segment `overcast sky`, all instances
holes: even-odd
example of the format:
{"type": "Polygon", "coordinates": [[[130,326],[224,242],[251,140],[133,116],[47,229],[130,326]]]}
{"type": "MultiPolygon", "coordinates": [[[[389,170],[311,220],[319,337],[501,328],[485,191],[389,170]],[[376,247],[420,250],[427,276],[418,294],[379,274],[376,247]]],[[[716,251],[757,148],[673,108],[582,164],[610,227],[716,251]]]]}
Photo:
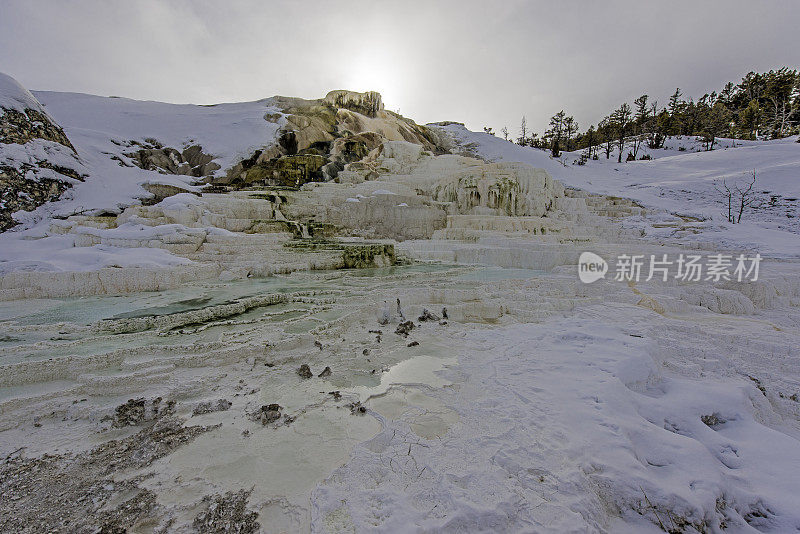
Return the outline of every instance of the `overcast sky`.
{"type": "Polygon", "coordinates": [[[646,92],[661,102],[679,85],[687,95],[702,95],[753,70],[766,70],[783,66],[800,67],[800,0],[712,0],[499,1],[380,1],[198,1],[112,0],[82,1],[0,0],[0,69],[30,89],[70,91],[174,102],[208,103],[253,100],[277,94],[317,99],[333,88],[381,91],[386,106],[421,123],[455,119],[476,130],[487,124],[499,131],[505,124],[515,134],[523,114],[534,129],[542,132],[550,115],[562,109],[575,116],[583,130],[613,108],[646,92]]]}

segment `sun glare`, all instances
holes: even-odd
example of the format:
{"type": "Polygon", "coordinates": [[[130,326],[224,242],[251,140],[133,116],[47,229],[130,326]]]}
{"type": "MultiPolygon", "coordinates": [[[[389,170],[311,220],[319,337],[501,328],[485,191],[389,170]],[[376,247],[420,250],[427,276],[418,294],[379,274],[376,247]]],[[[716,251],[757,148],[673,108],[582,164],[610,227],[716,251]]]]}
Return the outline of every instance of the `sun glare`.
{"type": "Polygon", "coordinates": [[[381,55],[364,55],[351,63],[348,74],[344,79],[347,85],[342,88],[359,92],[374,91],[381,93],[383,101],[387,109],[395,111],[400,107],[401,81],[403,74],[402,66],[392,58],[381,55]]]}

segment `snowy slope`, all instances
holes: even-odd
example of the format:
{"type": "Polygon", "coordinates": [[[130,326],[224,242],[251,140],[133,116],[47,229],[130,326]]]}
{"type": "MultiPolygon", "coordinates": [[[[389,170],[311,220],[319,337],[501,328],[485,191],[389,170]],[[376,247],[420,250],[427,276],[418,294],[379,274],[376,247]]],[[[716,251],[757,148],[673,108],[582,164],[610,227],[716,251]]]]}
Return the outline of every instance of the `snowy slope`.
{"type": "MultiPolygon", "coordinates": [[[[646,143],[642,143],[637,150],[636,158],[640,159],[646,155],[653,159],[708,151],[702,137],[680,135],[665,138],[662,148],[650,149],[646,143]]],[[[724,138],[715,138],[713,150],[761,145],[764,141],[758,141],[724,138]]],[[[603,161],[617,163],[619,151],[616,142],[611,148],[608,159],[605,155],[605,144],[598,150],[599,162],[603,161]]],[[[582,149],[570,152],[562,152],[559,159],[566,163],[573,163],[581,156],[582,149]]],[[[623,160],[627,157],[628,153],[634,151],[629,142],[623,152],[623,160]]]]}
{"type": "Polygon", "coordinates": [[[0,74],[0,106],[22,112],[27,108],[42,113],[61,126],[75,150],[51,141],[36,139],[23,144],[0,144],[0,164],[21,168],[33,168],[28,173],[29,180],[60,179],[72,185],[54,202],[48,202],[31,211],[17,211],[12,217],[21,224],[0,235],[0,271],[23,269],[52,270],[92,270],[108,266],[155,267],[187,263],[187,261],[162,250],[131,251],[99,246],[74,248],[74,236],[49,235],[51,220],[75,214],[92,215],[121,212],[125,207],[137,204],[153,195],[143,185],[170,185],[185,191],[201,191],[199,180],[193,176],[161,173],[136,167],[129,155],[141,146],[156,141],[161,145],[179,150],[199,144],[220,168],[214,174],[220,175],[241,159],[250,156],[257,149],[274,143],[277,132],[284,122],[283,116],[270,100],[209,106],[181,105],[94,96],[74,93],[38,92],[34,95],[9,76],[0,74]],[[74,170],[83,177],[83,181],[71,179],[39,165],[40,160],[74,170]]]}
{"type": "Polygon", "coordinates": [[[120,166],[111,156],[127,160],[123,153],[132,151],[130,147],[120,146],[132,140],[156,139],[162,145],[180,150],[198,143],[206,153],[211,153],[221,168],[217,173],[221,174],[241,158],[249,156],[257,148],[272,144],[280,124],[263,119],[265,115],[279,113],[269,100],[211,106],[181,105],[140,101],[123,98],[109,98],[75,93],[35,92],[36,96],[48,111],[62,126],[90,171],[85,184],[76,187],[60,202],[50,204],[27,217],[19,214],[23,220],[37,219],[46,214],[65,215],[77,212],[119,212],[123,208],[151,195],[140,186],[146,184],[170,184],[191,190],[194,179],[190,176],[166,175],[133,167],[120,166]]]}
{"type": "MultiPolygon", "coordinates": [[[[617,163],[615,159],[606,160],[604,156],[583,166],[570,164],[578,157],[578,153],[569,153],[558,159],[551,158],[548,152],[518,145],[484,133],[472,132],[457,123],[441,127],[462,146],[490,160],[524,162],[544,169],[566,185],[593,192],[632,198],[650,208],[664,211],[663,215],[683,215],[706,220],[697,225],[700,234],[680,237],[681,242],[691,241],[739,248],[758,249],[761,253],[777,257],[800,257],[800,146],[796,136],[780,140],[748,142],[736,141],[736,148],[725,148],[699,152],[665,150],[654,160],[617,163]],[[742,224],[727,223],[720,195],[714,189],[724,179],[730,184],[745,183],[753,169],[757,174],[757,188],[760,207],[743,217],[742,224]]],[[[651,236],[669,238],[671,230],[654,227],[652,223],[664,222],[657,213],[648,220],[625,222],[638,225],[651,236]]],[[[732,140],[721,140],[721,146],[726,146],[732,140]]],[[[670,139],[670,146],[681,141],[670,139]]]]}

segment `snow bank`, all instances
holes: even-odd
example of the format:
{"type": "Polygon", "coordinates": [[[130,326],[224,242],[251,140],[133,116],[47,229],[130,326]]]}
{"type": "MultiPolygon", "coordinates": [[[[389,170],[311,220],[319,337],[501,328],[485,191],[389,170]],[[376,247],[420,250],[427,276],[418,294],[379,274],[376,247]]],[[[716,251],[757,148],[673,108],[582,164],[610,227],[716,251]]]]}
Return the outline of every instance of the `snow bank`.
{"type": "Polygon", "coordinates": [[[31,109],[47,115],[45,111],[31,92],[26,89],[13,78],[1,72],[0,73],[0,108],[10,109],[23,112],[27,109],[31,109]]]}
{"type": "MultiPolygon", "coordinates": [[[[101,245],[89,246],[75,246],[76,235],[48,236],[41,239],[4,239],[0,251],[0,274],[15,271],[89,271],[109,267],[131,268],[136,267],[166,267],[192,264],[190,260],[176,256],[161,248],[125,248],[101,245]]],[[[128,233],[142,238],[142,231],[137,232],[127,229],[128,233]]]]}

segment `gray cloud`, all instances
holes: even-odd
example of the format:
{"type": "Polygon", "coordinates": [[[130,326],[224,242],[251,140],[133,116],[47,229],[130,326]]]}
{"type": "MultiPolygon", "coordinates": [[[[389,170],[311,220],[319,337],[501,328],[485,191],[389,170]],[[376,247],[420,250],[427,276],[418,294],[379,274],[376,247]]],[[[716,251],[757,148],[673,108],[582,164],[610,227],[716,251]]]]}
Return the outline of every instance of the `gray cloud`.
{"type": "Polygon", "coordinates": [[[645,92],[662,101],[679,85],[687,95],[703,94],[752,70],[800,65],[796,34],[800,21],[800,3],[793,0],[755,2],[751,0],[643,2],[634,0],[541,2],[514,1],[344,1],[336,2],[270,1],[54,1],[4,0],[0,5],[0,70],[13,76],[29,88],[82,92],[175,102],[208,103],[256,99],[277,94],[316,98],[335,88],[382,91],[387,106],[421,122],[459,119],[475,130],[485,125],[516,131],[522,114],[537,131],[543,128],[549,116],[563,108],[584,126],[599,121],[602,113],[645,92]]]}

